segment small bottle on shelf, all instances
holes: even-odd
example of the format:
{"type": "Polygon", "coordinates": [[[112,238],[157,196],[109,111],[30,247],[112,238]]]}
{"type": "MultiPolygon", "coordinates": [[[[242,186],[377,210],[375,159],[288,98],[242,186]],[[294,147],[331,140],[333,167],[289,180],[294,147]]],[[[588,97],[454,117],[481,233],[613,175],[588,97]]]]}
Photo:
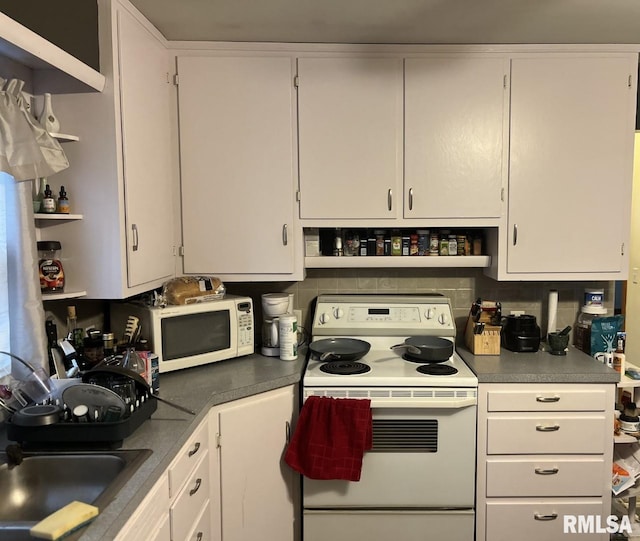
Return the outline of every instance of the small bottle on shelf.
{"type": "Polygon", "coordinates": [[[62,185],[60,189],[59,195],[57,203],[57,213],[68,214],[70,213],[70,207],[69,202],[66,191],[64,186],[62,185]]]}
{"type": "Polygon", "coordinates": [[[51,190],[50,185],[46,184],[43,201],[42,202],[42,212],[47,213],[55,213],[56,209],[56,203],[51,190]]]}

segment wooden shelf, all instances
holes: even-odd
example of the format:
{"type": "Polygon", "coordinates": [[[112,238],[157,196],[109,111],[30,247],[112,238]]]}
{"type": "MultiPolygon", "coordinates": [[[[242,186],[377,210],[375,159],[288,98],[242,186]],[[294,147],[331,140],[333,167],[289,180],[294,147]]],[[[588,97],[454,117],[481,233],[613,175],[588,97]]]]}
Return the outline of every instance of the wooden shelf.
{"type": "Polygon", "coordinates": [[[62,75],[56,83],[52,81],[46,85],[42,85],[42,91],[56,92],[65,87],[67,92],[78,91],[103,91],[105,84],[105,79],[103,75],[32,31],[0,12],[0,54],[32,69],[37,72],[47,71],[49,76],[54,71],[58,71],[57,75],[62,75]]]}
{"type": "Polygon", "coordinates": [[[63,291],[65,292],[53,293],[42,293],[42,301],[51,301],[58,300],[71,299],[83,297],[87,295],[87,291],[63,291]]]}
{"type": "Polygon", "coordinates": [[[489,267],[491,260],[490,256],[365,256],[344,256],[340,257],[321,256],[317,257],[305,257],[305,268],[449,268],[453,267],[462,268],[470,268],[474,267],[481,268],[489,267]]]}

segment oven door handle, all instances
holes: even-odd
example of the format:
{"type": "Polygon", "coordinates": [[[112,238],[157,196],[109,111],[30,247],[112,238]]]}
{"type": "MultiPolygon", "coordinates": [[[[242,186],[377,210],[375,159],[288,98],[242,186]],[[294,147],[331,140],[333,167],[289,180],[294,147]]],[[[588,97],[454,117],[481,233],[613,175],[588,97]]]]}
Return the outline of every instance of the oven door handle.
{"type": "Polygon", "coordinates": [[[437,409],[460,409],[477,405],[477,397],[470,397],[455,399],[434,399],[428,398],[422,399],[413,397],[405,399],[384,399],[376,400],[375,398],[371,399],[371,408],[404,408],[437,409]]]}

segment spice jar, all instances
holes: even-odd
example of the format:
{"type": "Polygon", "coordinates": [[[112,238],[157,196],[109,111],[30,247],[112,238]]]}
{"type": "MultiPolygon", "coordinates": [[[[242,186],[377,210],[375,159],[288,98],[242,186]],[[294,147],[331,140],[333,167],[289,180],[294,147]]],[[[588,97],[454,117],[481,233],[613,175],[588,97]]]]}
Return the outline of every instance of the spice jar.
{"type": "Polygon", "coordinates": [[[60,241],[38,241],[37,246],[39,254],[39,273],[41,292],[59,292],[63,291],[65,283],[65,278],[62,264],[57,255],[58,251],[62,249],[60,241]]]}

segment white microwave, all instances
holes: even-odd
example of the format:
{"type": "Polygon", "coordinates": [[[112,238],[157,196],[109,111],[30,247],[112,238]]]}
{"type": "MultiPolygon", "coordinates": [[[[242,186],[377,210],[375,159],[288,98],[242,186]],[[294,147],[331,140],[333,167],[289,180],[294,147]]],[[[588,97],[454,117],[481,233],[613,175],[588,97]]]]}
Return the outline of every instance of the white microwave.
{"type": "Polygon", "coordinates": [[[252,298],[226,295],[223,299],[185,305],[175,305],[164,307],[147,307],[139,304],[123,302],[112,302],[110,307],[111,329],[118,339],[122,336],[129,316],[139,317],[141,329],[140,337],[148,340],[150,350],[157,354],[159,359],[159,369],[160,373],[201,365],[254,353],[254,323],[252,298]]]}

